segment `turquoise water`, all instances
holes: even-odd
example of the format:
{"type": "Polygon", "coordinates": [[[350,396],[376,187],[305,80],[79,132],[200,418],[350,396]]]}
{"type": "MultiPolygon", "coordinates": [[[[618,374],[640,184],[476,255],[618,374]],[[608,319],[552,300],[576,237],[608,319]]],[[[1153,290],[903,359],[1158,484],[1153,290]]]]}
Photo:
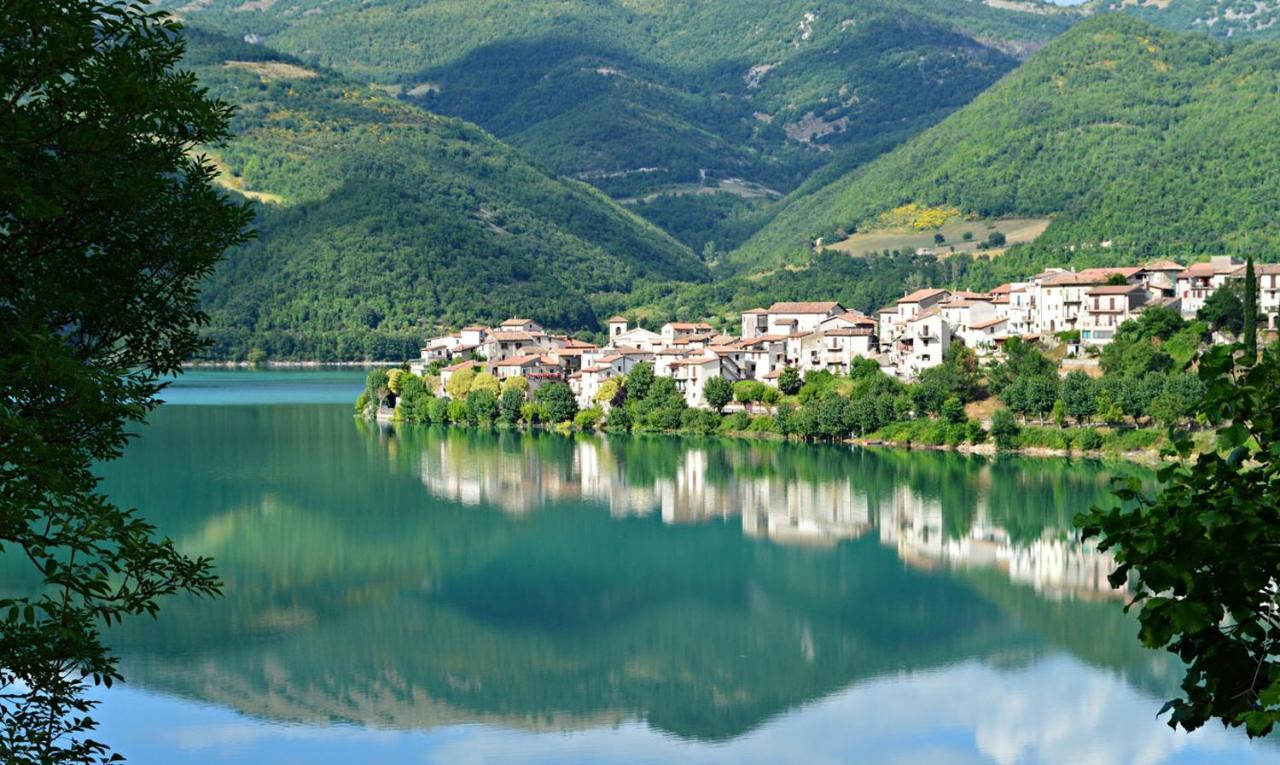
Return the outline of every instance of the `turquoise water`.
{"type": "Polygon", "coordinates": [[[1170,731],[1155,713],[1177,686],[1179,668],[1164,654],[1143,650],[1105,579],[1109,559],[1075,540],[1069,521],[1079,509],[1106,500],[1110,467],[1095,463],[662,437],[586,437],[382,427],[354,420],[349,403],[360,389],[361,372],[204,372],[180,381],[124,459],[104,470],[107,490],[119,501],[139,506],[187,552],[213,555],[226,588],[219,601],[169,601],[157,621],[133,621],[111,633],[129,684],[103,693],[101,737],[136,763],[1049,763],[1056,764],[1280,763],[1280,751],[1215,727],[1190,736],[1170,731]]]}

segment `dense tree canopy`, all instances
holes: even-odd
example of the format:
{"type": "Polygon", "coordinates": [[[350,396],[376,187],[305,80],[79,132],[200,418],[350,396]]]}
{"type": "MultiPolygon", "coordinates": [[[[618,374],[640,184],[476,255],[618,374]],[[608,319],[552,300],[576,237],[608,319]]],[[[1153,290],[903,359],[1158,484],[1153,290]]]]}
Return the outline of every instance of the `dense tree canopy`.
{"type": "Polygon", "coordinates": [[[1214,448],[1198,453],[1189,437],[1174,441],[1172,453],[1177,460],[1160,469],[1160,492],[1149,497],[1135,484],[1126,484],[1117,494],[1124,506],[1096,508],[1078,519],[1086,536],[1100,536],[1102,550],[1114,550],[1119,566],[1109,578],[1114,585],[1136,584],[1142,642],[1174,652],[1187,666],[1181,696],[1166,704],[1170,726],[1194,730],[1215,717],[1232,726],[1244,726],[1252,736],[1269,734],[1280,715],[1280,618],[1275,595],[1275,576],[1280,567],[1280,505],[1276,500],[1278,439],[1280,435],[1280,354],[1272,345],[1257,363],[1237,346],[1217,346],[1200,359],[1199,377],[1205,388],[1194,410],[1218,431],[1214,448]]]}
{"type": "Polygon", "coordinates": [[[212,186],[214,168],[196,149],[225,139],[230,111],[225,104],[207,98],[190,74],[178,70],[183,44],[173,24],[126,3],[79,0],[0,3],[0,175],[0,422],[0,546],[5,557],[31,560],[27,579],[7,582],[0,606],[0,759],[8,763],[86,761],[106,756],[106,746],[85,736],[93,727],[85,686],[119,678],[101,630],[131,615],[155,612],[160,596],[182,591],[211,594],[218,587],[206,560],[183,557],[134,511],[115,506],[98,491],[93,465],[120,456],[130,429],[154,407],[161,380],[199,349],[197,287],[226,247],[240,243],[249,211],[229,203],[212,186]]]}

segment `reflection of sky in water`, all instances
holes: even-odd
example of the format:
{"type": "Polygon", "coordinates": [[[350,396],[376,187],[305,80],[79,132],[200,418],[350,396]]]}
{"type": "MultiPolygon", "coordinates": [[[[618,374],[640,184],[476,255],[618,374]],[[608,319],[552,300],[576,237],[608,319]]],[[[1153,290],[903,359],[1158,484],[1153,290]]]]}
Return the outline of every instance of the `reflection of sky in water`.
{"type": "Polygon", "coordinates": [[[1226,763],[1243,765],[1280,762],[1280,752],[1274,743],[1252,742],[1212,725],[1190,736],[1170,731],[1154,714],[1153,701],[1134,692],[1121,680],[1060,655],[1023,669],[999,670],[973,661],[937,671],[871,680],[777,718],[753,732],[724,743],[685,741],[632,720],[615,726],[568,733],[517,732],[483,725],[454,725],[423,732],[386,731],[374,729],[270,725],[222,709],[121,688],[97,716],[103,721],[103,735],[136,763],[434,763],[452,765],[488,763],[789,763],[880,763],[888,765],[965,765],[972,763],[1047,765],[1176,765],[1226,763]]]}

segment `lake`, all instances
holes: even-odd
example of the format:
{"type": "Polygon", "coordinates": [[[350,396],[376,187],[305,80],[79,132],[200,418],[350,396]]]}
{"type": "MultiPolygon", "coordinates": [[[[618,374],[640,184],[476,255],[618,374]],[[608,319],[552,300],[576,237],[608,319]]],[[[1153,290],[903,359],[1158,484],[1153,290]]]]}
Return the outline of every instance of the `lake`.
{"type": "Polygon", "coordinates": [[[1212,725],[1192,736],[1169,730],[1155,714],[1181,677],[1175,660],[1137,645],[1135,623],[1104,579],[1111,561],[1071,533],[1073,514],[1107,498],[1110,474],[1142,469],[1080,461],[980,457],[730,440],[586,436],[382,427],[351,416],[362,372],[195,371],[179,379],[123,460],[104,467],[105,488],[117,501],[138,507],[186,552],[213,556],[226,588],[221,600],[167,600],[158,620],[138,619],[110,631],[128,684],[101,692],[100,736],[135,763],[946,763],[1049,764],[1280,763],[1280,748],[1212,725]]]}

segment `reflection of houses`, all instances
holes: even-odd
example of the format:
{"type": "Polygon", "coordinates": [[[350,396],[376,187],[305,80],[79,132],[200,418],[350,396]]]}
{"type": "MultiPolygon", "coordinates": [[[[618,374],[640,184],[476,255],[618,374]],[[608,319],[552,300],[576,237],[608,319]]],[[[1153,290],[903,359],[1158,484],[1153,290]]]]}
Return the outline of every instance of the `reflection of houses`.
{"type": "Polygon", "coordinates": [[[828,547],[872,533],[908,565],[920,568],[993,569],[1050,597],[1122,597],[1105,580],[1115,561],[1061,529],[1046,529],[1039,538],[1018,542],[992,518],[990,465],[979,466],[972,476],[976,490],[960,501],[964,506],[949,506],[902,481],[879,493],[860,484],[857,475],[837,471],[820,479],[760,467],[769,464],[771,446],[736,451],[715,447],[683,449],[669,467],[638,482],[628,472],[628,449],[636,446],[633,439],[582,438],[571,443],[549,437],[486,441],[451,435],[441,438],[421,455],[422,481],[432,493],[468,505],[490,505],[515,514],[533,512],[548,504],[566,501],[598,502],[617,517],[656,515],[669,525],[739,520],[744,535],[790,545],[828,547]],[[948,527],[948,515],[966,518],[967,531],[948,527]]]}
{"type": "Polygon", "coordinates": [[[1126,591],[1113,589],[1106,578],[1116,565],[1113,557],[1073,537],[1062,538],[1059,530],[1047,530],[1042,537],[1027,543],[1014,542],[1006,530],[991,523],[985,500],[979,500],[975,517],[966,535],[956,538],[945,534],[943,506],[940,500],[918,496],[908,485],[896,487],[892,502],[881,507],[878,521],[881,543],[896,548],[900,557],[910,565],[928,569],[944,566],[955,568],[994,568],[1005,572],[1012,582],[1031,586],[1041,595],[1060,599],[1067,597],[1126,597],[1126,591]]]}

